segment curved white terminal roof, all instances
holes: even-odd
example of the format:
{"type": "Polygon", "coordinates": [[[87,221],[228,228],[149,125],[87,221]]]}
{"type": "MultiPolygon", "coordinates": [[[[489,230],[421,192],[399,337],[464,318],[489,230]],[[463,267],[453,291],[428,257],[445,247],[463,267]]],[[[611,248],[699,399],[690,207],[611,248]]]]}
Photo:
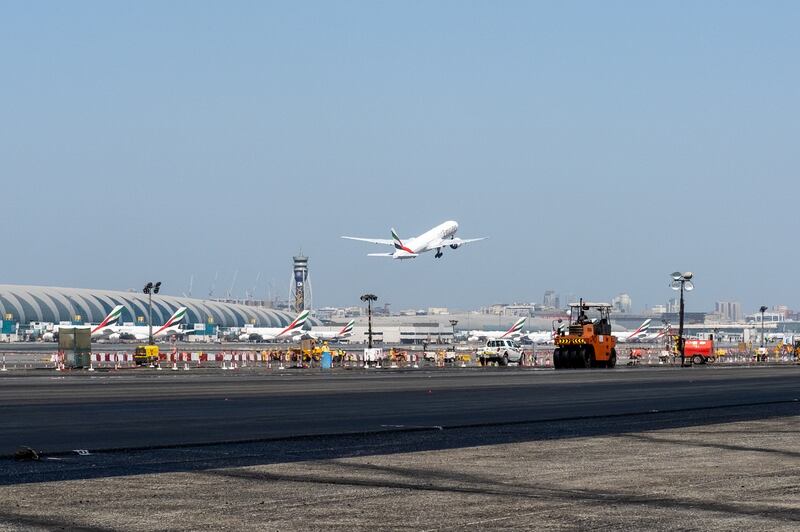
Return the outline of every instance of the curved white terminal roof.
{"type": "MultiPolygon", "coordinates": [[[[117,305],[124,305],[120,322],[136,322],[138,317],[147,317],[147,295],[143,293],[90,289],[13,285],[0,285],[0,318],[10,313],[17,322],[24,324],[35,321],[56,323],[71,320],[78,314],[84,323],[99,323],[117,305]]],[[[251,323],[263,327],[282,327],[288,325],[295,316],[291,313],[264,307],[164,295],[153,296],[153,324],[162,324],[180,307],[187,307],[187,315],[184,320],[186,324],[212,322],[221,327],[240,327],[251,323]]]]}

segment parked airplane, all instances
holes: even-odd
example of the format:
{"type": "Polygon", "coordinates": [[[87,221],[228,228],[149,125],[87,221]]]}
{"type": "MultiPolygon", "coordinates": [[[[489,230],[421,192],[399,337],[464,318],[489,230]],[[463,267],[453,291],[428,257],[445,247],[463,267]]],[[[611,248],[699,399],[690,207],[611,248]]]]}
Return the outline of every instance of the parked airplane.
{"type": "Polygon", "coordinates": [[[52,330],[46,332],[42,334],[42,341],[55,341],[60,327],[73,328],[91,328],[91,337],[94,338],[102,337],[110,333],[110,326],[117,322],[120,318],[123,307],[122,305],[116,305],[111,311],[100,323],[95,326],[89,325],[71,325],[66,323],[53,326],[52,330]]]}
{"type": "Polygon", "coordinates": [[[240,341],[264,341],[282,338],[288,339],[292,338],[292,334],[300,331],[305,323],[309,315],[309,310],[303,310],[289,325],[283,328],[267,327],[255,327],[247,326],[243,328],[239,338],[240,341]]]}
{"type": "Polygon", "coordinates": [[[308,331],[304,331],[300,334],[293,337],[293,341],[299,341],[303,339],[309,339],[331,341],[341,340],[352,335],[355,320],[350,320],[345,326],[339,329],[331,330],[316,330],[312,329],[308,331]]]}
{"type": "MultiPolygon", "coordinates": [[[[146,325],[141,325],[126,324],[110,327],[111,333],[105,336],[111,341],[114,341],[126,338],[132,338],[138,340],[145,340],[149,339],[149,335],[150,327],[146,325]]],[[[179,328],[179,324],[186,314],[187,307],[180,307],[167,321],[163,326],[153,325],[153,337],[158,338],[181,333],[179,328]]]]}
{"type": "Polygon", "coordinates": [[[441,258],[443,254],[443,249],[448,246],[452,249],[456,249],[465,244],[486,239],[485,238],[463,239],[454,236],[458,229],[458,223],[454,221],[446,221],[421,235],[404,241],[400,239],[395,230],[391,228],[392,239],[374,239],[344,236],[342,238],[373,243],[377,244],[394,246],[395,250],[393,253],[371,253],[367,256],[390,257],[394,259],[414,259],[422,253],[435,250],[435,258],[441,258]]]}
{"type": "Polygon", "coordinates": [[[635,330],[631,332],[613,332],[612,335],[617,337],[617,341],[621,343],[636,341],[640,341],[648,339],[648,329],[652,320],[648,318],[635,330]]]}
{"type": "Polygon", "coordinates": [[[473,341],[507,338],[516,338],[522,334],[522,329],[526,321],[527,317],[522,317],[517,320],[507,331],[489,331],[475,330],[469,331],[468,340],[473,341]]]}
{"type": "Polygon", "coordinates": [[[551,331],[535,331],[531,332],[526,335],[528,339],[532,342],[536,344],[553,344],[556,333],[555,329],[551,331]]]}

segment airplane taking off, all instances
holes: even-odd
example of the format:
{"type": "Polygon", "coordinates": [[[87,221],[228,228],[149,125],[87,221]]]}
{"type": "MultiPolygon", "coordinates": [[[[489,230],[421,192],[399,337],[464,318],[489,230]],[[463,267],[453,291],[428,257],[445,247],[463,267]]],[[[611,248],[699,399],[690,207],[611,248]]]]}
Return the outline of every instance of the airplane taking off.
{"type": "Polygon", "coordinates": [[[313,328],[309,331],[304,331],[300,334],[293,337],[293,341],[299,341],[303,339],[309,339],[329,341],[341,340],[352,335],[355,320],[350,320],[345,326],[337,330],[315,331],[313,328]]]}
{"type": "MultiPolygon", "coordinates": [[[[112,341],[123,339],[125,337],[132,337],[137,340],[148,340],[150,327],[146,325],[122,325],[109,327],[110,333],[106,337],[112,341]]],[[[180,333],[179,324],[186,314],[187,307],[180,307],[167,321],[163,326],[153,326],[153,337],[156,338],[180,333]]]]}
{"type": "Polygon", "coordinates": [[[625,342],[638,341],[646,339],[649,326],[652,320],[648,318],[635,330],[631,332],[615,332],[611,334],[616,337],[618,342],[624,343],[625,342]]]}
{"type": "Polygon", "coordinates": [[[396,250],[392,253],[371,253],[367,256],[390,257],[394,259],[410,259],[418,257],[422,253],[435,250],[435,258],[441,258],[443,254],[443,249],[448,246],[452,249],[456,249],[465,244],[482,240],[486,238],[462,239],[454,236],[458,229],[458,223],[454,221],[447,221],[420,235],[404,241],[400,239],[396,231],[391,228],[392,239],[374,239],[345,236],[341,238],[367,242],[376,244],[393,246],[396,250]]]}
{"type": "Polygon", "coordinates": [[[239,337],[239,341],[263,341],[272,340],[280,338],[291,339],[291,333],[299,332],[305,323],[309,315],[309,310],[303,310],[289,325],[284,328],[264,327],[244,327],[239,337]]]}
{"type": "Polygon", "coordinates": [[[475,330],[469,331],[468,338],[469,341],[473,341],[508,338],[516,338],[522,334],[522,329],[526,321],[527,317],[522,317],[517,320],[507,331],[489,331],[475,330]]]}
{"type": "Polygon", "coordinates": [[[55,341],[57,335],[60,327],[71,328],[91,328],[91,337],[94,338],[102,337],[110,334],[111,330],[110,326],[111,326],[119,320],[123,307],[122,305],[116,305],[111,311],[99,324],[93,327],[90,325],[78,325],[78,326],[66,324],[53,326],[52,331],[45,332],[42,336],[42,341],[55,341]]]}

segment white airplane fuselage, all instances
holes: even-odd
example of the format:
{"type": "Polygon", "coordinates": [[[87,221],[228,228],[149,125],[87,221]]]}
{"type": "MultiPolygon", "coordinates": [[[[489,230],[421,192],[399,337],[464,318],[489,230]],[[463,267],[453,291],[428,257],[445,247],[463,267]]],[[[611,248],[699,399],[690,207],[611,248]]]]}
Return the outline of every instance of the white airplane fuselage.
{"type": "Polygon", "coordinates": [[[241,330],[239,338],[240,341],[249,341],[251,338],[256,337],[262,341],[266,341],[280,339],[291,339],[292,335],[292,331],[286,331],[285,328],[249,327],[246,327],[241,330]]]}
{"type": "MultiPolygon", "coordinates": [[[[132,336],[137,340],[145,340],[149,338],[150,327],[145,325],[122,325],[118,326],[110,326],[106,328],[107,333],[104,335],[110,340],[119,340],[123,336],[132,336]]],[[[180,333],[179,325],[175,325],[167,328],[161,328],[161,326],[153,325],[153,338],[161,338],[180,333]]]]}
{"type": "Polygon", "coordinates": [[[527,334],[527,338],[532,342],[536,344],[554,344],[555,332],[553,331],[535,331],[527,334]]]}
{"type": "MultiPolygon", "coordinates": [[[[449,239],[454,237],[458,229],[458,223],[454,221],[447,221],[416,237],[414,237],[403,242],[404,246],[407,250],[398,250],[398,252],[403,251],[409,253],[418,254],[436,249],[438,247],[431,245],[441,240],[449,239]]],[[[403,258],[402,255],[396,258],[403,258]]]]}

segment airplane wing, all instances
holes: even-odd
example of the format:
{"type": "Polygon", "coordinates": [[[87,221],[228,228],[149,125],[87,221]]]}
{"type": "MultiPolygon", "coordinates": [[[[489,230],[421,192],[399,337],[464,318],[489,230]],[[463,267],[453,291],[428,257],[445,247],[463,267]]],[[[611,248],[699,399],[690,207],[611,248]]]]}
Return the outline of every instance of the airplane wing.
{"type": "Polygon", "coordinates": [[[459,247],[465,244],[483,240],[487,239],[489,237],[482,237],[480,238],[467,239],[455,238],[441,239],[435,240],[428,245],[428,249],[433,250],[442,247],[453,246],[459,247]]]}
{"type": "Polygon", "coordinates": [[[375,244],[387,245],[394,246],[395,243],[394,240],[386,239],[374,239],[355,237],[346,236],[342,236],[341,238],[372,243],[375,244]]]}
{"type": "Polygon", "coordinates": [[[366,256],[379,257],[393,257],[393,253],[371,253],[366,256]]]}

